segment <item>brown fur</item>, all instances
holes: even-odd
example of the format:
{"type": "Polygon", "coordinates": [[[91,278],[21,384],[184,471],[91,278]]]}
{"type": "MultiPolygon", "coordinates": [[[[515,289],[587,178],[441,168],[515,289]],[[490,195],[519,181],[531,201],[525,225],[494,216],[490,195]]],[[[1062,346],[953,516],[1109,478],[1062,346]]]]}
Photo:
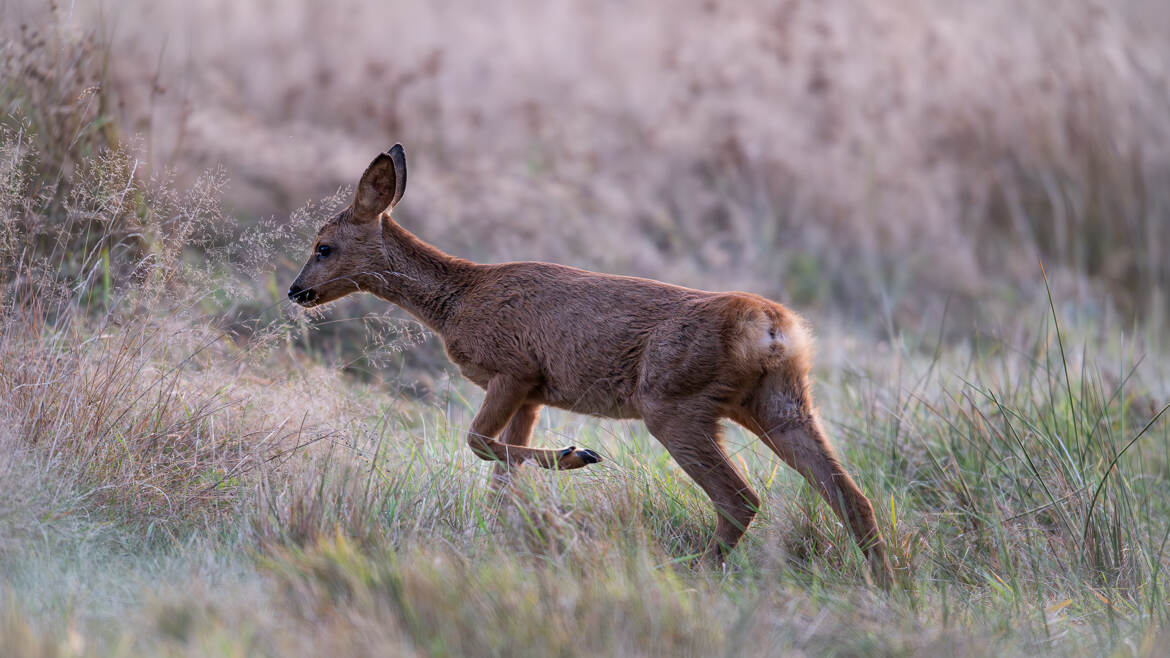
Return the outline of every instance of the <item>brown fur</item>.
{"type": "Polygon", "coordinates": [[[466,377],[487,391],[470,429],[467,442],[478,457],[497,461],[501,469],[530,460],[545,468],[576,469],[601,459],[590,450],[550,450],[527,447],[542,404],[612,418],[642,418],[650,431],[710,497],[718,512],[716,531],[708,552],[716,557],[735,546],[756,513],[760,499],[728,457],[721,442],[719,420],[727,417],[757,433],[767,446],[808,480],[849,528],[867,556],[877,583],[887,587],[893,578],[871,504],[843,468],[828,441],[814,407],[809,379],[811,341],[802,319],[782,305],[748,293],[715,293],[684,288],[646,279],[595,273],[549,263],[527,262],[481,265],[447,255],[411,235],[388,214],[403,193],[406,168],[400,145],[375,160],[359,182],[355,204],[322,227],[310,259],[290,289],[289,297],[307,306],[325,303],[356,291],[368,291],[407,310],[441,336],[450,357],[466,377]],[[318,255],[322,244],[330,249],[325,257],[318,255]]]}

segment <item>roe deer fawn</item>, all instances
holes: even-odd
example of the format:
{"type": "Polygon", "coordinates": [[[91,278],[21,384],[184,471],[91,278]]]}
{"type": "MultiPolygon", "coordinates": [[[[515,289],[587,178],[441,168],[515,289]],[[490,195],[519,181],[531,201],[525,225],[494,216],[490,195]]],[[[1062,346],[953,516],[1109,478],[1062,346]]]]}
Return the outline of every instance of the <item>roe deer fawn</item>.
{"type": "Polygon", "coordinates": [[[502,469],[530,460],[549,469],[576,469],[601,460],[594,451],[582,449],[536,449],[528,446],[542,404],[612,418],[638,418],[710,497],[717,511],[717,527],[706,553],[716,558],[735,546],[756,513],[760,499],[728,457],[720,439],[720,418],[730,418],[758,434],[764,443],[810,482],[847,526],[866,555],[876,583],[888,588],[893,576],[871,504],[844,469],[827,439],[813,403],[809,380],[811,339],[802,319],[784,306],[753,294],[704,292],[640,278],[602,274],[539,261],[482,265],[448,255],[418,239],[389,216],[403,196],[407,177],[404,150],[397,145],[374,159],[360,179],[352,205],[320,228],[311,256],[288,291],[289,298],[305,307],[327,303],[353,292],[367,291],[403,308],[441,336],[448,355],[465,376],[487,392],[466,439],[475,454],[502,469]]]}

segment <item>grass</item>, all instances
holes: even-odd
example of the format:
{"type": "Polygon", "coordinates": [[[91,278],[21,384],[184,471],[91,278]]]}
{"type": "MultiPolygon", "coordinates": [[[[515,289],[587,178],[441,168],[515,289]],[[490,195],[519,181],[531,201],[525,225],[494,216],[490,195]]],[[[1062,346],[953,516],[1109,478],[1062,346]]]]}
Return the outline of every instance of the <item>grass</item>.
{"type": "Polygon", "coordinates": [[[317,654],[321,653],[540,654],[881,653],[1153,655],[1163,635],[1170,524],[1167,431],[1147,384],[1151,364],[1083,337],[1078,363],[1066,358],[1076,343],[1038,313],[1032,340],[1016,345],[987,340],[927,357],[914,348],[873,360],[823,377],[824,412],[861,486],[874,498],[898,573],[899,589],[887,597],[866,587],[864,562],[845,532],[807,486],[743,432],[733,431],[728,442],[765,501],[759,520],[723,571],[689,566],[714,521],[705,498],[638,424],[605,422],[549,412],[538,430],[541,443],[589,445],[610,457],[603,467],[580,473],[524,472],[498,497],[488,487],[487,468],[462,442],[478,396],[456,382],[431,402],[408,402],[277,349],[262,360],[211,332],[187,338],[150,315],[112,327],[85,315],[43,322],[7,315],[0,370],[6,428],[3,471],[14,492],[0,514],[6,654],[317,654]]]}
{"type": "MultiPolygon", "coordinates": [[[[591,447],[607,456],[604,464],[570,474],[523,469],[498,493],[463,439],[481,395],[441,365],[435,339],[386,312],[305,316],[282,302],[282,274],[307,245],[304,236],[344,195],[307,206],[289,221],[240,222],[224,206],[228,174],[218,168],[185,186],[151,172],[150,159],[118,141],[107,99],[92,90],[103,73],[78,65],[96,46],[62,32],[7,43],[0,93],[6,112],[0,126],[0,482],[0,655],[711,655],[1160,655],[1168,639],[1167,570],[1170,565],[1170,383],[1157,314],[1120,316],[1090,262],[1102,256],[1074,239],[1132,189],[1107,177],[1054,184],[1052,199],[1104,185],[1108,199],[1071,218],[1060,241],[1035,238],[1066,270],[1051,283],[1037,266],[1030,295],[992,300],[1000,310],[976,324],[982,305],[960,296],[968,311],[931,320],[931,301],[907,310],[890,290],[881,339],[872,325],[822,322],[817,391],[830,432],[862,489],[872,497],[899,581],[888,595],[867,586],[865,560],[823,502],[754,438],[731,426],[727,444],[763,499],[762,512],[723,569],[692,565],[715,522],[707,499],[638,423],[610,422],[546,410],[537,431],[537,443],[591,447]]],[[[848,272],[826,281],[824,261],[796,258],[810,303],[855,279],[898,284],[926,299],[931,288],[883,271],[884,242],[845,247],[848,272]]],[[[661,229],[666,256],[699,233],[666,212],[661,229]]],[[[1043,202],[1023,199],[1019,231],[1048,226],[1043,202]]],[[[1154,246],[1164,228],[1155,190],[1144,201],[1154,246]]],[[[1130,245],[1115,235],[1093,247],[1125,261],[1130,245]]],[[[663,270],[705,277],[707,255],[663,270]]],[[[1165,287],[1164,267],[1137,260],[1138,275],[1165,287]]],[[[978,244],[997,248],[1017,238],[984,235],[978,244]]],[[[1044,165],[1029,159],[1020,186],[1044,165]]],[[[1010,287],[991,267],[979,275],[1010,287]]],[[[738,177],[714,180],[734,191],[738,177]]],[[[537,148],[528,167],[545,167],[537,148]]],[[[729,232],[748,218],[732,213],[729,232]]]]}

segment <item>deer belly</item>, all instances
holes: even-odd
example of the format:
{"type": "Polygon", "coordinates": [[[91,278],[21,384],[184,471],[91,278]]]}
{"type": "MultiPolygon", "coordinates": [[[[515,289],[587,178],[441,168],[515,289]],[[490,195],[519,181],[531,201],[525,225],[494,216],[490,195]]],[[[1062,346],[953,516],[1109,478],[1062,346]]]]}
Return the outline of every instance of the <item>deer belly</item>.
{"type": "Polygon", "coordinates": [[[607,378],[578,379],[571,382],[548,381],[537,390],[536,396],[543,404],[575,412],[612,418],[622,418],[635,419],[641,417],[633,399],[633,384],[623,377],[615,379],[607,378]]]}

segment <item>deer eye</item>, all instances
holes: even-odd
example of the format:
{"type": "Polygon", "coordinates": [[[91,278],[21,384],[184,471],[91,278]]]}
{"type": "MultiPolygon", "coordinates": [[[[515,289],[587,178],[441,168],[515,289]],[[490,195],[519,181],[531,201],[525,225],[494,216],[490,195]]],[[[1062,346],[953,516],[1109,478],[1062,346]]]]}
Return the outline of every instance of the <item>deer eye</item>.
{"type": "Polygon", "coordinates": [[[318,259],[322,259],[326,258],[329,254],[331,250],[330,246],[326,245],[320,245],[317,249],[318,259]]]}

